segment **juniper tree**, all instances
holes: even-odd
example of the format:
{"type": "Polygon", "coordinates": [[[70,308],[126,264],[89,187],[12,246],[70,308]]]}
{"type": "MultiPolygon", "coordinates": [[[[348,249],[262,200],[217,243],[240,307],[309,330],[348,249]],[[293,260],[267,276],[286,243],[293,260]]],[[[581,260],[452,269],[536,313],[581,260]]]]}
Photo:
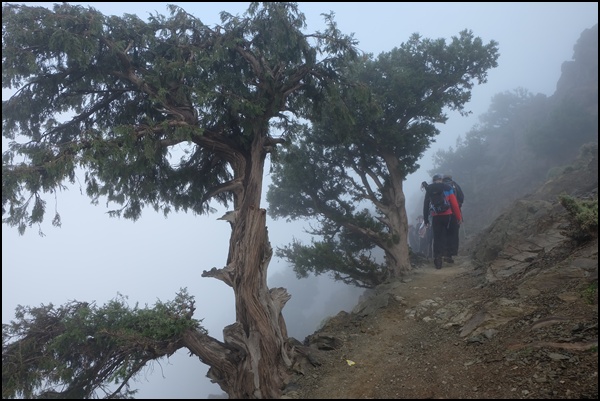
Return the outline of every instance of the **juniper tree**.
{"type": "MultiPolygon", "coordinates": [[[[106,16],[95,10],[65,3],[54,5],[52,9],[2,3],[2,87],[15,90],[14,95],[2,102],[2,133],[11,143],[3,155],[2,186],[3,223],[17,227],[22,235],[28,227],[41,223],[46,215],[46,196],[58,193],[66,183],[81,179],[91,200],[112,204],[111,215],[136,220],[148,206],[167,215],[178,210],[200,214],[212,213],[214,202],[235,210],[227,260],[223,267],[204,270],[202,276],[220,279],[234,290],[236,321],[223,329],[223,342],[209,336],[194,316],[194,298],[183,291],[173,303],[159,304],[151,309],[130,308],[118,302],[102,307],[78,304],[21,309],[12,324],[3,326],[3,397],[118,397],[130,395],[126,383],[150,362],[184,347],[210,367],[207,375],[232,398],[279,398],[290,372],[295,349],[288,339],[282,309],[290,296],[284,288],[267,288],[267,269],[272,256],[261,199],[265,161],[294,129],[296,118],[310,119],[327,86],[339,79],[342,66],[355,55],[355,39],[339,32],[331,14],[325,14],[325,31],[306,34],[305,18],[294,2],[252,3],[242,17],[221,12],[221,24],[211,27],[179,7],[169,6],[169,15],[152,14],[146,22],[135,15],[106,16]],[[175,146],[186,150],[179,160],[171,154],[175,146]],[[108,392],[106,383],[118,383],[116,388],[108,392]]],[[[58,213],[52,223],[61,224],[58,213]]]]}
{"type": "Polygon", "coordinates": [[[447,44],[445,39],[428,39],[414,33],[408,41],[388,52],[382,52],[378,57],[366,56],[348,66],[349,80],[337,85],[337,90],[330,91],[328,101],[320,110],[319,118],[280,154],[281,163],[275,166],[267,197],[270,213],[274,218],[311,219],[312,223],[310,232],[319,238],[308,245],[296,241],[277,250],[278,255],[292,263],[298,276],[330,272],[335,279],[361,287],[372,287],[392,277],[401,277],[410,267],[407,234],[408,226],[403,188],[404,179],[419,168],[418,161],[440,132],[436,125],[446,123],[448,109],[466,113],[464,106],[470,99],[472,86],[487,82],[487,71],[497,66],[498,52],[497,43],[493,40],[486,44],[469,30],[463,30],[447,44]]]}

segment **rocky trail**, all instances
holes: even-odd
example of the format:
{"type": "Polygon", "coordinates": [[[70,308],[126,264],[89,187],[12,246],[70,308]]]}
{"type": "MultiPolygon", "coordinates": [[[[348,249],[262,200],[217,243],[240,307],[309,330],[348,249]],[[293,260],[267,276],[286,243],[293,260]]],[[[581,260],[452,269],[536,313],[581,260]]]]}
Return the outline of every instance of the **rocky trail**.
{"type": "Polygon", "coordinates": [[[570,267],[536,267],[536,271],[492,283],[485,279],[485,271],[473,268],[470,256],[458,256],[455,264],[436,270],[431,263],[413,271],[408,278],[378,287],[350,313],[340,312],[320,330],[306,339],[310,360],[297,367],[298,374],[287,389],[285,398],[383,399],[396,398],[590,398],[597,399],[598,365],[597,342],[597,291],[594,299],[586,298],[595,266],[597,281],[597,241],[581,249],[569,250],[570,267]]]}
{"type": "Polygon", "coordinates": [[[366,293],[350,313],[341,312],[327,321],[323,327],[296,345],[303,358],[296,359],[295,374],[284,392],[284,398],[345,399],[420,399],[424,398],[505,399],[598,399],[598,257],[597,208],[593,231],[582,231],[558,200],[560,194],[567,194],[578,199],[598,200],[597,145],[594,152],[590,152],[561,175],[550,180],[530,194],[513,202],[483,231],[463,241],[454,264],[445,264],[441,270],[434,269],[432,261],[417,261],[407,277],[385,283],[366,293]]]}

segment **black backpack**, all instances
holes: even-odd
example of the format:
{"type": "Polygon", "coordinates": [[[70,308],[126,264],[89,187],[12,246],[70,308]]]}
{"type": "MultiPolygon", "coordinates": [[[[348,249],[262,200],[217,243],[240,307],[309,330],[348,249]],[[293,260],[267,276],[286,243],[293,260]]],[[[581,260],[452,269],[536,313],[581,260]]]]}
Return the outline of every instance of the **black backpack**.
{"type": "Polygon", "coordinates": [[[464,194],[461,188],[456,182],[452,180],[447,180],[445,178],[443,182],[452,187],[458,203],[460,208],[462,208],[462,204],[464,203],[464,194]]]}
{"type": "Polygon", "coordinates": [[[431,184],[427,187],[427,191],[429,195],[430,205],[430,210],[437,214],[442,213],[450,209],[450,205],[446,198],[442,185],[431,184]]]}

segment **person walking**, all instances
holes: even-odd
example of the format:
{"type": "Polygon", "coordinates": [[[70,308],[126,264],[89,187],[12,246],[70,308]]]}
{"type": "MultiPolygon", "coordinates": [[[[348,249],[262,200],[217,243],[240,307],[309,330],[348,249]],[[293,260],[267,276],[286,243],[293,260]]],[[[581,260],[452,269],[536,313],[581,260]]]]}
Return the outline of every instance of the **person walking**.
{"type": "Polygon", "coordinates": [[[454,189],[449,185],[442,182],[443,178],[441,174],[435,174],[432,178],[433,183],[426,186],[423,208],[424,223],[428,226],[430,225],[429,218],[431,214],[431,227],[433,235],[433,251],[434,265],[436,269],[442,269],[442,258],[447,251],[450,238],[449,228],[453,215],[459,225],[462,221],[462,215],[454,189]]]}
{"type": "Polygon", "coordinates": [[[428,259],[432,257],[430,250],[430,242],[431,244],[430,235],[431,229],[424,224],[424,219],[422,215],[418,215],[415,226],[409,224],[409,238],[415,238],[415,246],[412,248],[415,253],[420,254],[424,256],[428,259]]]}
{"type": "MultiPolygon", "coordinates": [[[[459,236],[460,232],[460,225],[457,220],[455,215],[453,213],[448,230],[449,230],[449,239],[444,257],[444,261],[448,263],[455,263],[452,257],[458,255],[459,244],[460,240],[459,236]]],[[[462,207],[464,200],[464,194],[460,186],[453,179],[451,175],[444,175],[442,181],[443,183],[447,184],[453,188],[458,204],[458,205],[462,215],[462,207]]]]}
{"type": "Polygon", "coordinates": [[[414,253],[418,253],[419,248],[419,244],[418,227],[412,224],[408,224],[408,242],[409,246],[414,253]]]}

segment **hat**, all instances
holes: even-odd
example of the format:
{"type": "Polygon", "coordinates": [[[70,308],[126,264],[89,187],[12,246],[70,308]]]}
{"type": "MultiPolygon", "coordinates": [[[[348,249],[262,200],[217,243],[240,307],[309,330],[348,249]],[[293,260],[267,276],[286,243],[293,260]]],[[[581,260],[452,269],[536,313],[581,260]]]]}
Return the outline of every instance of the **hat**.
{"type": "Polygon", "coordinates": [[[433,174],[432,181],[436,182],[434,181],[441,181],[442,179],[442,175],[440,174],[435,174],[434,176],[433,174]]]}

